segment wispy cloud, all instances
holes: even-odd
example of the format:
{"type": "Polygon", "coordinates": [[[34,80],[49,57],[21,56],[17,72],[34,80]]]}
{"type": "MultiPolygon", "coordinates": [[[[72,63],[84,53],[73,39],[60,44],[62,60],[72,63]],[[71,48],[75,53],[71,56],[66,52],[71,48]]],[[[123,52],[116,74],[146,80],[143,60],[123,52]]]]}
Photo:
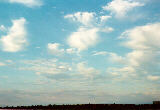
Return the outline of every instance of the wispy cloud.
{"type": "Polygon", "coordinates": [[[56,59],[39,59],[35,60],[24,60],[20,62],[22,66],[18,67],[19,70],[24,71],[22,70],[28,71],[32,71],[36,73],[34,74],[40,75],[47,78],[55,80],[64,80],[64,81],[68,79],[77,80],[77,82],[84,79],[92,79],[100,75],[100,70],[97,69],[93,67],[89,66],[88,65],[86,62],[79,62],[77,63],[73,62],[71,63],[67,62],[63,62],[56,59]],[[78,81],[77,79],[78,77],[78,81]]]}
{"type": "Polygon", "coordinates": [[[41,6],[43,4],[41,0],[7,0],[11,3],[17,3],[22,4],[28,7],[41,6]]]}
{"type": "Polygon", "coordinates": [[[21,67],[18,69],[23,70],[33,71],[37,74],[53,74],[51,75],[58,74],[62,74],[70,71],[71,69],[70,65],[66,63],[56,61],[58,60],[56,59],[47,59],[49,60],[45,59],[40,59],[38,60],[27,60],[22,62],[27,65],[25,66],[27,67],[21,67]]]}
{"type": "Polygon", "coordinates": [[[107,55],[109,53],[105,51],[101,51],[99,52],[94,52],[93,54],[94,56],[101,55],[107,55]]]}

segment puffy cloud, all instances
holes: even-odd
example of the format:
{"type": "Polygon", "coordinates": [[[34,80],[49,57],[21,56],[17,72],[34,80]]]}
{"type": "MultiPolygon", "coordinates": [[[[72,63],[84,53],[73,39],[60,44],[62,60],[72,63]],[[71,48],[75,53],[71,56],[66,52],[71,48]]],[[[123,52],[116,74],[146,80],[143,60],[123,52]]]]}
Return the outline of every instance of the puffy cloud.
{"type": "Polygon", "coordinates": [[[26,22],[26,19],[24,18],[19,18],[21,19],[12,20],[13,25],[10,29],[9,27],[9,30],[6,36],[2,36],[0,40],[2,48],[3,51],[12,52],[17,52],[23,50],[24,47],[27,43],[26,36],[27,34],[25,26],[26,22]]]}
{"type": "Polygon", "coordinates": [[[101,72],[92,67],[86,67],[86,63],[84,62],[82,62],[77,64],[77,69],[79,73],[87,77],[93,77],[93,76],[98,74],[101,72]]]}
{"type": "Polygon", "coordinates": [[[95,13],[90,12],[92,13],[86,12],[78,12],[74,14],[69,14],[63,17],[65,18],[72,19],[74,21],[82,23],[82,24],[88,26],[86,25],[91,25],[93,21],[95,14],[95,13]]]}
{"type": "Polygon", "coordinates": [[[60,55],[64,54],[65,50],[64,49],[60,49],[61,44],[57,43],[48,43],[47,47],[50,53],[54,55],[60,55]]]}
{"type": "Polygon", "coordinates": [[[155,23],[153,24],[148,24],[144,26],[139,26],[132,29],[128,30],[123,33],[122,32],[121,38],[125,39],[125,42],[123,43],[127,48],[132,49],[132,51],[128,53],[123,57],[116,55],[116,57],[113,53],[112,57],[111,55],[112,59],[118,59],[114,61],[121,62],[122,62],[123,66],[121,65],[122,67],[112,70],[113,73],[117,72],[118,73],[124,74],[125,73],[129,75],[128,73],[135,75],[141,75],[145,76],[149,74],[149,76],[147,76],[147,79],[152,80],[158,80],[159,78],[153,74],[158,74],[160,71],[160,47],[160,40],[159,42],[160,36],[160,32],[158,31],[160,27],[160,23],[155,23]],[[129,69],[128,72],[122,72],[119,70],[126,68],[131,68],[133,69],[129,69]],[[134,70],[135,71],[130,71],[130,70],[134,70]]]}
{"type": "Polygon", "coordinates": [[[43,5],[42,4],[41,0],[9,0],[10,3],[17,3],[25,5],[28,7],[39,6],[43,5]]]}
{"type": "Polygon", "coordinates": [[[140,26],[136,27],[133,29],[125,31],[121,36],[121,38],[126,38],[128,41],[125,43],[123,44],[129,48],[139,50],[156,50],[160,49],[160,40],[159,42],[160,37],[158,36],[160,36],[160,32],[158,31],[160,27],[160,23],[155,23],[153,24],[149,24],[144,26],[140,26]]]}
{"type": "Polygon", "coordinates": [[[99,29],[97,28],[91,28],[91,29],[80,27],[77,32],[73,32],[69,37],[68,39],[68,43],[70,46],[71,47],[76,48],[80,51],[84,50],[91,46],[95,45],[98,41],[98,36],[99,38],[98,33],[99,29]]]}
{"type": "Polygon", "coordinates": [[[134,8],[137,7],[139,7],[145,5],[139,2],[128,0],[113,0],[113,1],[109,3],[105,6],[102,7],[104,10],[111,11],[111,13],[116,15],[116,17],[124,17],[126,14],[128,12],[134,8]]]}
{"type": "Polygon", "coordinates": [[[77,23],[81,23],[78,25],[80,25],[77,31],[72,33],[69,37],[67,41],[68,41],[68,43],[71,48],[75,48],[79,51],[85,50],[92,46],[93,46],[98,42],[99,38],[98,32],[103,32],[108,33],[114,31],[114,29],[110,27],[104,27],[104,22],[110,18],[112,17],[110,16],[97,16],[96,13],[90,12],[78,12],[73,14],[69,14],[65,16],[63,17],[67,19],[71,19],[71,20],[76,22],[77,23]]]}
{"type": "Polygon", "coordinates": [[[107,20],[111,18],[111,16],[100,16],[100,21],[103,23],[107,21],[107,20]]]}
{"type": "Polygon", "coordinates": [[[150,24],[143,26],[136,27],[133,29],[127,31],[123,33],[121,37],[127,39],[124,43],[125,46],[131,49],[133,49],[133,51],[127,54],[127,58],[129,62],[133,66],[137,67],[140,66],[151,72],[153,72],[150,68],[153,66],[153,68],[152,70],[159,71],[160,71],[158,68],[159,68],[160,64],[159,65],[160,47],[160,41],[159,43],[160,36],[160,32],[158,31],[160,27],[160,23],[153,23],[155,24],[150,24]]]}

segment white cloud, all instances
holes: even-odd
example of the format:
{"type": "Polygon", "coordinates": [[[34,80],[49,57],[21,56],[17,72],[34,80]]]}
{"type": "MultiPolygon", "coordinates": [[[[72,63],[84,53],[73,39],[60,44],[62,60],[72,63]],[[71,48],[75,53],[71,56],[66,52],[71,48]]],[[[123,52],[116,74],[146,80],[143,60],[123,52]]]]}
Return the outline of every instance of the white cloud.
{"type": "Polygon", "coordinates": [[[160,78],[160,76],[154,76],[151,75],[147,76],[147,79],[153,81],[159,80],[160,78]]]}
{"type": "Polygon", "coordinates": [[[9,0],[10,3],[17,3],[25,5],[28,7],[39,6],[43,5],[42,4],[41,0],[9,0]]]}
{"type": "Polygon", "coordinates": [[[92,25],[93,21],[94,21],[95,13],[90,12],[92,13],[86,12],[78,12],[74,14],[69,14],[65,16],[64,17],[64,18],[68,18],[73,20],[74,21],[82,23],[84,25],[89,26],[87,25],[92,25]]]}
{"type": "Polygon", "coordinates": [[[100,21],[103,23],[107,21],[107,20],[111,18],[111,16],[100,16],[100,21]]]}
{"type": "Polygon", "coordinates": [[[93,77],[95,75],[99,74],[100,72],[94,68],[92,67],[86,67],[86,63],[84,62],[79,63],[77,65],[77,69],[79,73],[87,77],[93,77]]]}
{"type": "Polygon", "coordinates": [[[153,73],[159,71],[160,71],[158,68],[159,68],[160,64],[159,65],[160,57],[159,59],[160,53],[160,40],[159,42],[160,36],[160,32],[158,31],[160,27],[160,23],[156,23],[154,24],[149,24],[144,26],[140,26],[133,29],[127,31],[123,33],[121,37],[125,38],[128,40],[123,44],[127,47],[133,50],[133,51],[127,54],[127,58],[130,64],[132,64],[132,66],[144,68],[144,70],[147,70],[149,74],[150,73],[153,73]]]}
{"type": "Polygon", "coordinates": [[[111,27],[105,27],[103,28],[102,28],[98,31],[108,33],[110,32],[113,32],[115,30],[111,27]]]}
{"type": "Polygon", "coordinates": [[[99,55],[107,55],[109,53],[105,51],[101,51],[99,52],[94,52],[93,56],[94,54],[94,56],[99,55]]]}
{"type": "Polygon", "coordinates": [[[160,32],[158,31],[160,27],[160,23],[156,23],[154,24],[150,24],[143,26],[139,26],[133,29],[129,30],[128,30],[122,34],[121,38],[127,38],[128,41],[125,43],[123,44],[129,48],[139,50],[156,50],[160,49],[160,40],[158,39],[160,39],[159,35],[160,37],[160,32]]]}
{"type": "Polygon", "coordinates": [[[71,47],[76,48],[80,51],[87,49],[89,48],[87,47],[94,46],[98,41],[98,37],[99,37],[97,32],[100,30],[97,28],[91,28],[91,29],[80,27],[77,32],[74,32],[70,35],[68,39],[68,43],[70,46],[71,47]]]}
{"type": "Polygon", "coordinates": [[[20,65],[21,64],[23,64],[23,67],[19,67],[18,69],[20,70],[31,71],[35,72],[35,74],[40,75],[56,77],[63,77],[63,76],[67,78],[71,77],[74,78],[92,78],[99,74],[100,72],[100,71],[92,67],[88,67],[87,65],[88,64],[84,62],[76,63],[71,62],[73,63],[62,62],[57,59],[38,59],[36,60],[25,60],[21,61],[20,65]]]}
{"type": "Polygon", "coordinates": [[[109,52],[108,55],[110,55],[111,58],[109,59],[113,62],[116,62],[122,64],[126,63],[125,62],[125,58],[123,58],[123,57],[118,55],[115,53],[109,52]]]}
{"type": "Polygon", "coordinates": [[[3,25],[0,26],[0,31],[6,31],[6,27],[3,25]]]}
{"type": "Polygon", "coordinates": [[[113,54],[111,57],[115,61],[124,65],[121,65],[122,67],[112,70],[112,72],[116,73],[115,72],[123,74],[125,72],[121,72],[120,70],[126,67],[129,68],[133,68],[131,69],[135,71],[127,71],[131,74],[143,75],[144,76],[150,74],[147,78],[151,80],[157,79],[158,78],[151,75],[154,74],[158,74],[160,71],[160,39],[160,32],[158,31],[160,27],[160,23],[155,23],[153,24],[148,24],[144,26],[139,26],[132,29],[128,30],[123,33],[122,32],[121,38],[125,39],[125,41],[123,44],[128,48],[132,50],[132,51],[128,53],[123,57],[116,55],[113,54]]]}
{"type": "Polygon", "coordinates": [[[66,63],[60,62],[59,63],[57,59],[39,59],[37,60],[27,60],[22,62],[27,65],[29,66],[25,67],[21,67],[18,69],[22,70],[26,70],[33,71],[37,74],[49,74],[53,75],[58,74],[62,74],[70,71],[71,69],[71,67],[66,63]]]}
{"type": "Polygon", "coordinates": [[[72,54],[76,53],[76,49],[74,48],[70,48],[66,49],[66,51],[68,54],[72,54]]]}
{"type": "Polygon", "coordinates": [[[65,50],[64,49],[60,49],[61,44],[57,43],[48,43],[47,47],[50,53],[54,55],[59,55],[57,56],[64,54],[65,50]]]}
{"type": "Polygon", "coordinates": [[[68,43],[71,48],[75,48],[79,51],[85,50],[92,46],[93,46],[99,41],[99,37],[98,32],[103,32],[108,33],[114,31],[114,29],[110,27],[104,27],[104,22],[110,18],[112,17],[110,16],[97,16],[96,13],[90,12],[78,12],[73,14],[69,14],[65,16],[64,17],[64,18],[71,19],[71,20],[77,22],[75,23],[80,23],[79,26],[78,30],[77,31],[72,33],[69,37],[67,41],[68,41],[68,43]]]}
{"type": "Polygon", "coordinates": [[[26,36],[27,34],[25,26],[26,22],[27,21],[23,18],[19,18],[21,19],[12,20],[13,25],[10,29],[9,27],[9,30],[6,36],[2,36],[2,38],[0,40],[3,52],[4,51],[11,52],[15,52],[23,50],[24,47],[27,43],[26,36]]]}
{"type": "Polygon", "coordinates": [[[77,49],[75,48],[68,48],[66,49],[62,48],[61,49],[62,45],[58,43],[48,43],[47,48],[49,52],[50,53],[54,55],[59,56],[66,54],[76,54],[77,53],[77,49]]]}
{"type": "MultiPolygon", "coordinates": [[[[107,69],[107,72],[114,76],[121,76],[123,78],[127,78],[129,76],[135,76],[135,69],[133,67],[129,66],[125,66],[121,68],[111,67],[107,69]]],[[[121,79],[120,79],[118,80],[123,80],[121,79]]]]}
{"type": "Polygon", "coordinates": [[[118,18],[124,17],[127,13],[128,12],[134,8],[137,7],[139,7],[145,5],[139,2],[128,0],[113,0],[113,1],[109,3],[105,6],[102,7],[104,10],[111,11],[111,13],[116,15],[117,19],[118,18]]]}

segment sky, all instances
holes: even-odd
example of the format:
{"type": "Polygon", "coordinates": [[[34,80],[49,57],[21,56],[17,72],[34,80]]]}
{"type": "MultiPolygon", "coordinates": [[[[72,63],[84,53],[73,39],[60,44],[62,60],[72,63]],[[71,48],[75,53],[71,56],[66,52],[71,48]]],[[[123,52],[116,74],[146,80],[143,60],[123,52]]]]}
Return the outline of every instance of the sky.
{"type": "Polygon", "coordinates": [[[0,106],[9,105],[34,105],[41,104],[45,105],[50,104],[60,104],[107,103],[132,104],[145,104],[152,103],[153,100],[160,100],[160,6],[160,0],[0,0],[0,98],[0,106]]]}

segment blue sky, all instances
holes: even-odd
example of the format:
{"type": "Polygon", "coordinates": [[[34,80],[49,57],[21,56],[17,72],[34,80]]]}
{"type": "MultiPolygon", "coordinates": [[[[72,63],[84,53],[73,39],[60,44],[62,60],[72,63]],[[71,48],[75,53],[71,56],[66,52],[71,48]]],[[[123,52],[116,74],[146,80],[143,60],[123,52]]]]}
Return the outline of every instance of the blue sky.
{"type": "Polygon", "coordinates": [[[20,105],[43,104],[64,104],[87,103],[150,103],[154,100],[160,100],[160,62],[160,13],[159,0],[82,0],[80,1],[70,0],[0,0],[0,98],[0,105],[20,105]]]}

